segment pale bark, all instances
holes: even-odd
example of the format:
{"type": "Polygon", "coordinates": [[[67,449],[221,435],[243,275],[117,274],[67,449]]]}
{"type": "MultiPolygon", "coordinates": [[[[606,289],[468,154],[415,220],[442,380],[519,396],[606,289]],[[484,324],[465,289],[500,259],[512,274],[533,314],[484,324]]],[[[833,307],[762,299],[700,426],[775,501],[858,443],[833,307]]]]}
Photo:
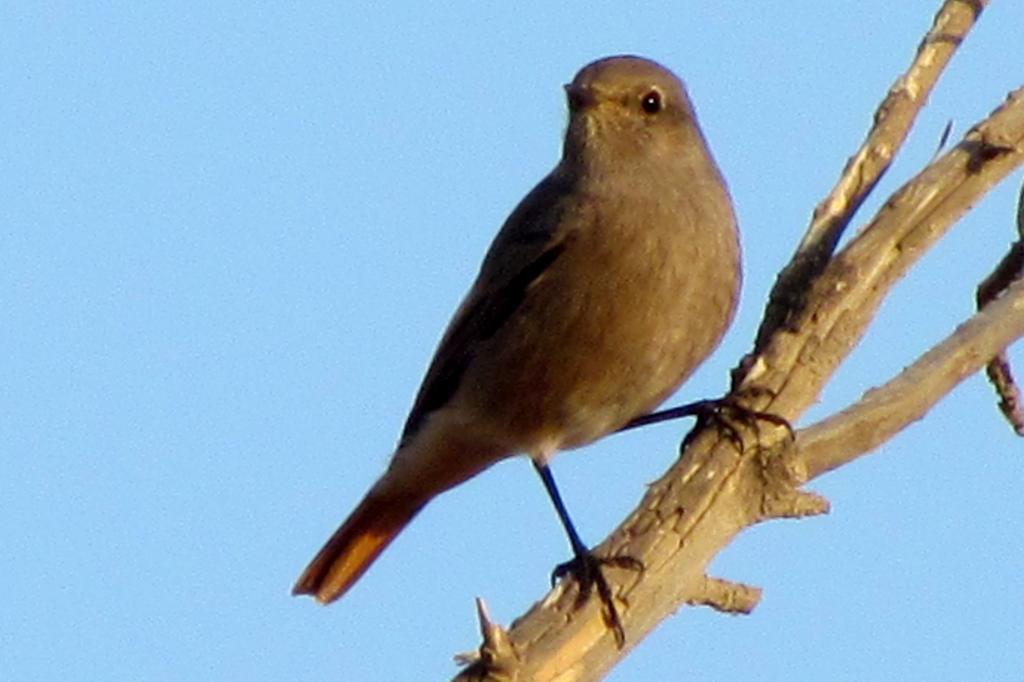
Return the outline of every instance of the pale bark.
{"type": "MultiPolygon", "coordinates": [[[[577,609],[577,584],[568,577],[507,630],[489,621],[481,604],[484,642],[456,680],[598,680],[663,619],[685,605],[703,604],[728,612],[748,612],[757,605],[760,589],[708,576],[705,568],[744,528],[769,519],[825,513],[827,500],[799,489],[802,484],[873,450],[925,413],[963,379],[978,371],[1024,333],[1024,284],[1017,282],[908,368],[849,407],[796,433],[794,441],[784,428],[765,422],[735,423],[743,448],[712,425],[696,436],[676,464],[651,485],[637,507],[595,551],[602,556],[629,555],[644,562],[643,573],[608,568],[627,636],[626,648],[618,650],[595,597],[577,609]]],[[[814,403],[833,373],[866,333],[882,301],[899,279],[990,189],[1024,161],[1024,89],[1016,90],[986,119],[897,191],[845,247],[833,254],[839,237],[892,160],[939,76],[987,2],[945,1],[909,69],[896,80],[879,108],[863,146],[850,158],[834,190],[815,209],[812,223],[790,263],[779,276],[753,349],[734,372],[733,397],[752,409],[770,412],[794,422],[814,403]]],[[[964,282],[965,299],[977,283],[964,282]]]]}

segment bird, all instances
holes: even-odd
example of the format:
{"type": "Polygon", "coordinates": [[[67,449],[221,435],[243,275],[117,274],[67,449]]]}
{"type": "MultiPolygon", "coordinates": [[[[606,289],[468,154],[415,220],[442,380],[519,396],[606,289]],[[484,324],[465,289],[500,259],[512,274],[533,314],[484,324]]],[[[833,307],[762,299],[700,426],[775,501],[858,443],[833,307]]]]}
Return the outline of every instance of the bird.
{"type": "Polygon", "coordinates": [[[556,453],[585,446],[647,415],[677,390],[720,343],[735,314],[741,282],[741,257],[737,222],[726,183],[710,151],[684,84],[672,71],[651,59],[619,54],[586,64],[566,86],[568,119],[560,161],[513,209],[491,244],[473,284],[445,330],[415,399],[388,467],[298,578],[292,591],[328,604],[345,594],[395,538],[431,500],[504,459],[522,454],[532,461],[568,535],[575,558],[555,570],[555,577],[571,572],[581,580],[581,594],[596,583],[605,607],[605,618],[620,643],[624,635],[601,565],[634,566],[632,557],[596,558],[579,539],[548,466],[556,453]]]}

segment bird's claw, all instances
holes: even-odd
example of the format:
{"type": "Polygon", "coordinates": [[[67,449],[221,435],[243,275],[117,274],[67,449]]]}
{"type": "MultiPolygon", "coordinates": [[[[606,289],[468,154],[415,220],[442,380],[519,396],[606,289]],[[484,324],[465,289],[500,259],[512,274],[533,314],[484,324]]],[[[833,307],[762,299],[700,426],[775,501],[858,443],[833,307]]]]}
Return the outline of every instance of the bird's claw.
{"type": "Polygon", "coordinates": [[[560,579],[571,574],[578,582],[577,608],[588,600],[595,586],[603,607],[603,615],[607,626],[612,630],[617,646],[621,649],[625,642],[625,635],[621,620],[609,585],[602,570],[602,566],[612,566],[640,572],[644,570],[643,563],[631,556],[599,557],[588,550],[577,554],[574,558],[555,567],[551,575],[552,587],[560,579]]]}
{"type": "Polygon", "coordinates": [[[776,414],[752,409],[728,398],[702,401],[697,409],[697,422],[695,428],[688,433],[681,444],[684,451],[698,432],[710,424],[715,424],[739,451],[743,452],[743,441],[738,429],[731,422],[738,422],[753,428],[760,441],[759,422],[763,421],[786,429],[790,441],[795,440],[795,432],[788,420],[776,414]]]}

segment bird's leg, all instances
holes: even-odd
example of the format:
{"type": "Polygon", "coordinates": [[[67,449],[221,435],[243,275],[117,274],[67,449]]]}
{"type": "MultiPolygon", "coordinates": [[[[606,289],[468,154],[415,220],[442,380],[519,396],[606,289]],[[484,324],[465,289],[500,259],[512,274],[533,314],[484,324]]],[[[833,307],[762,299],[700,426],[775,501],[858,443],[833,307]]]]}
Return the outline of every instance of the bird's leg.
{"type": "Polygon", "coordinates": [[[552,583],[568,574],[574,575],[579,585],[577,608],[586,601],[595,586],[603,606],[605,622],[613,632],[618,647],[622,648],[625,641],[625,633],[617,610],[615,606],[611,589],[602,571],[602,566],[608,565],[642,571],[643,567],[641,562],[632,557],[625,556],[605,558],[594,555],[581,540],[571,520],[548,466],[535,461],[534,465],[554,506],[569,539],[574,555],[573,559],[555,567],[552,573],[552,583]]]}
{"type": "Polygon", "coordinates": [[[702,400],[642,415],[631,420],[625,425],[618,429],[618,432],[629,430],[656,423],[693,416],[698,417],[709,409],[709,404],[714,403],[714,400],[702,400]]]}
{"type": "Polygon", "coordinates": [[[756,431],[758,422],[763,421],[785,428],[791,439],[795,437],[794,431],[788,420],[775,414],[751,409],[741,404],[729,395],[722,398],[701,400],[636,417],[618,430],[620,432],[659,422],[692,416],[697,418],[697,427],[686,436],[683,443],[684,449],[696,432],[710,423],[716,424],[737,447],[742,450],[742,441],[737,430],[729,421],[732,420],[753,425],[756,431]]]}

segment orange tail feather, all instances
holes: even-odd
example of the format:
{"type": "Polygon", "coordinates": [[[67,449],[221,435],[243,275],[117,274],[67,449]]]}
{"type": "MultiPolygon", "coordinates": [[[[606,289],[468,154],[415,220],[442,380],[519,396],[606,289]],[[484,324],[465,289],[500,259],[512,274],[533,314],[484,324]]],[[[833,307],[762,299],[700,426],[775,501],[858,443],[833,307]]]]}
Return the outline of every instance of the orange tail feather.
{"type": "Polygon", "coordinates": [[[306,594],[313,595],[323,605],[339,598],[358,580],[374,561],[421,509],[424,504],[409,498],[387,498],[375,495],[371,492],[363,500],[320,551],[299,577],[292,591],[294,595],[306,594]]]}

